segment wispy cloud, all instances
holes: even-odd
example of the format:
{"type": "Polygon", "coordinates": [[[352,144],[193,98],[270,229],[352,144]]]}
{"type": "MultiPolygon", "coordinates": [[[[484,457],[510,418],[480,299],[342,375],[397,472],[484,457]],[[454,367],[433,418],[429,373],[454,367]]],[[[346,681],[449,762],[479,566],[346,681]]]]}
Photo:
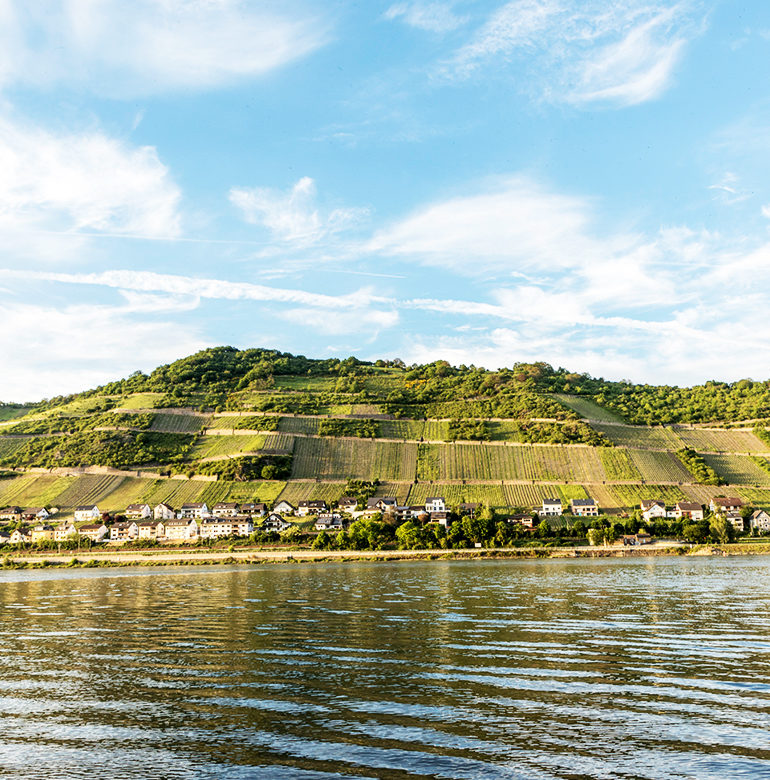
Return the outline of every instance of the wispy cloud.
{"type": "Polygon", "coordinates": [[[100,131],[56,133],[16,120],[0,117],[0,166],[4,172],[0,179],[0,226],[7,234],[37,231],[94,231],[115,234],[137,234],[150,238],[176,238],[182,229],[179,208],[181,193],[153,147],[131,146],[100,131]]]}
{"type": "Polygon", "coordinates": [[[207,0],[198,3],[185,0],[136,0],[130,3],[113,0],[94,2],[79,0],[53,0],[43,3],[29,3],[18,0],[4,0],[0,9],[0,84],[85,84],[90,89],[110,97],[152,94],[179,88],[201,90],[260,75],[310,53],[329,40],[329,22],[303,11],[299,4],[289,0],[278,9],[275,4],[237,0],[207,0]]]}
{"type": "Polygon", "coordinates": [[[406,24],[413,27],[431,32],[440,33],[450,32],[467,23],[469,17],[459,15],[454,12],[454,3],[425,0],[412,0],[408,2],[399,2],[390,6],[384,14],[386,20],[401,20],[406,24]]]}
{"type": "Polygon", "coordinates": [[[466,79],[490,66],[499,69],[500,63],[514,63],[545,99],[579,104],[600,103],[632,105],[656,98],[669,86],[685,45],[701,28],[701,18],[691,2],[684,1],[671,6],[645,0],[626,0],[612,5],[594,0],[513,0],[499,8],[440,69],[445,78],[466,79]]]}
{"type": "Polygon", "coordinates": [[[240,210],[246,222],[266,227],[277,240],[303,246],[309,246],[361,224],[369,215],[368,209],[354,207],[323,210],[317,205],[317,190],[314,180],[303,176],[287,193],[268,188],[231,188],[228,199],[240,210]]]}

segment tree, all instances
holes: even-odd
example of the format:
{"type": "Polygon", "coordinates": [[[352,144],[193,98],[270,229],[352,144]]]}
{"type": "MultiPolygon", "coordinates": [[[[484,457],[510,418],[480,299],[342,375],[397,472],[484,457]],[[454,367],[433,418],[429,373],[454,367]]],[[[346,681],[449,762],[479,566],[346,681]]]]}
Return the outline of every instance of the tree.
{"type": "Polygon", "coordinates": [[[716,542],[724,544],[729,542],[734,538],[735,530],[731,523],[725,517],[720,514],[712,518],[709,525],[710,536],[716,542]]]}
{"type": "Polygon", "coordinates": [[[329,534],[323,529],[316,537],[311,545],[312,549],[329,550],[333,545],[333,541],[329,534]]]}
{"type": "Polygon", "coordinates": [[[409,520],[396,528],[395,535],[397,545],[399,549],[413,549],[422,548],[425,546],[423,538],[421,526],[409,520]]]}
{"type": "Polygon", "coordinates": [[[548,538],[551,534],[551,530],[550,526],[547,521],[548,520],[543,519],[537,526],[537,536],[542,539],[548,538]]]}

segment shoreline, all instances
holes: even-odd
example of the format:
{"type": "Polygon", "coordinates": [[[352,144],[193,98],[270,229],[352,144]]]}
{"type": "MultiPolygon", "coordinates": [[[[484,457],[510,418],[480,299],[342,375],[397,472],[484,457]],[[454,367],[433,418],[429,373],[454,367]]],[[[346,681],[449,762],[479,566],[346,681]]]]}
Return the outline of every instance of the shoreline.
{"type": "Polygon", "coordinates": [[[117,552],[112,551],[8,554],[0,558],[0,569],[79,568],[105,568],[177,566],[241,565],[246,566],[285,563],[297,563],[452,560],[472,560],[596,558],[621,558],[770,555],[770,543],[750,544],[671,545],[632,547],[542,547],[520,548],[469,548],[457,549],[328,551],[304,549],[250,549],[239,551],[154,550],[117,552]]]}

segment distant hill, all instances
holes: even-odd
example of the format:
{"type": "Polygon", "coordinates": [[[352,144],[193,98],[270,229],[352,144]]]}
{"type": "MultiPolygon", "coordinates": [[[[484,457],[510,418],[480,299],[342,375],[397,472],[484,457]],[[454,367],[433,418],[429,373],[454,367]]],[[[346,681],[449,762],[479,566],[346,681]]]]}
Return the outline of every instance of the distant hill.
{"type": "Polygon", "coordinates": [[[407,367],[400,361],[320,360],[269,350],[220,347],[79,394],[54,398],[30,407],[0,406],[0,468],[24,471],[24,475],[0,481],[0,503],[73,505],[95,500],[109,510],[134,501],[186,500],[340,498],[349,479],[379,480],[379,493],[415,503],[432,494],[445,494],[449,502],[480,501],[502,509],[529,508],[551,494],[567,499],[594,496],[602,507],[617,509],[633,506],[641,498],[704,500],[729,486],[755,504],[770,506],[770,449],[766,425],[770,417],[770,383],[747,380],[680,388],[611,382],[540,363],[518,363],[499,372],[442,362],[407,367]],[[79,474],[87,467],[103,467],[101,476],[79,474]],[[196,476],[210,480],[169,479],[196,476]]]}

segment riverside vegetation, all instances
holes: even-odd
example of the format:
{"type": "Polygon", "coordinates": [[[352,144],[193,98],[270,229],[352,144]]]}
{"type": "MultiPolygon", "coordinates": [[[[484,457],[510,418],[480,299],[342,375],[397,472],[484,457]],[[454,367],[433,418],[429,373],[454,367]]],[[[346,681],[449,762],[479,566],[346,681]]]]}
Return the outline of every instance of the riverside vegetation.
{"type": "MultiPolygon", "coordinates": [[[[112,514],[135,502],[239,501],[324,500],[331,504],[347,493],[349,479],[373,483],[375,495],[396,497],[400,504],[421,504],[431,495],[443,495],[452,508],[473,501],[484,508],[476,518],[458,518],[457,528],[439,529],[408,522],[397,528],[371,517],[336,537],[324,532],[312,537],[314,544],[358,549],[364,538],[367,545],[455,547],[464,544],[529,544],[533,536],[541,542],[584,541],[593,529],[604,541],[640,529],[633,511],[641,499],[706,502],[717,495],[739,495],[747,507],[770,508],[770,382],[710,382],[688,389],[607,381],[537,362],[495,371],[443,362],[406,366],[401,361],[317,360],[268,349],[212,348],[170,364],[86,392],[25,405],[0,404],[0,505],[54,506],[62,516],[91,501],[112,514]],[[593,498],[607,515],[594,521],[552,517],[524,536],[507,518],[531,510],[545,498],[593,498]]],[[[695,541],[722,541],[729,532],[712,524],[666,523],[652,532],[695,541]]],[[[308,527],[297,524],[296,534],[307,534],[308,527]]]]}

